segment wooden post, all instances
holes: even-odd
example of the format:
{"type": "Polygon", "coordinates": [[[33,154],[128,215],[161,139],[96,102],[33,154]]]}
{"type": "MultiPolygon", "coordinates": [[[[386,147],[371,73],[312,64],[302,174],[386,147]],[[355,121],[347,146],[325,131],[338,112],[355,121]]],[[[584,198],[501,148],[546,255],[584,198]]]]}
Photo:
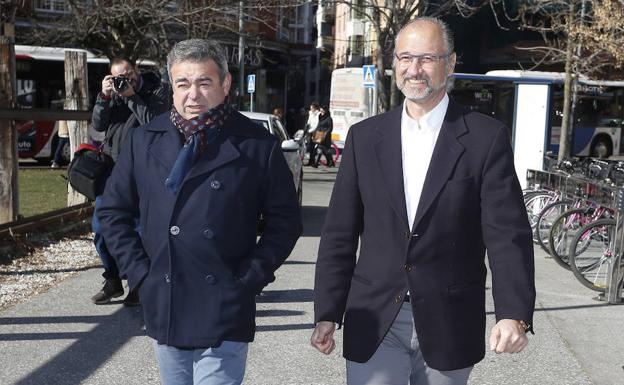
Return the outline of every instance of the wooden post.
{"type": "MultiPolygon", "coordinates": [[[[86,111],[88,107],[87,61],[86,52],[75,50],[67,50],[65,53],[65,109],[70,110],[79,110],[86,111]]],[[[88,135],[87,131],[88,125],[88,121],[68,121],[71,156],[73,159],[73,154],[76,147],[80,144],[88,141],[88,135]]],[[[87,198],[81,194],[77,192],[68,183],[68,206],[74,205],[87,202],[87,198]]]]}
{"type": "MultiPolygon", "coordinates": [[[[17,144],[17,134],[13,120],[6,120],[0,120],[0,223],[10,222],[17,219],[19,211],[18,186],[18,167],[17,144]]],[[[14,38],[11,36],[0,36],[0,108],[15,108],[16,98],[16,84],[14,38]]]]}

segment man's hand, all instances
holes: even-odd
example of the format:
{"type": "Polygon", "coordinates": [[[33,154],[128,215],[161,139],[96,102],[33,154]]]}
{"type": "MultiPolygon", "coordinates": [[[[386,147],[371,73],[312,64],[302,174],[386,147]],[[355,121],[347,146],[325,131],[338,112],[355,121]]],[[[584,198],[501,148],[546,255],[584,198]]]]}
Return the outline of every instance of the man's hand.
{"type": "Polygon", "coordinates": [[[102,91],[101,89],[102,94],[108,97],[112,96],[111,95],[114,90],[113,77],[112,75],[108,75],[106,76],[105,76],[102,82],[102,91]]]}
{"type": "Polygon", "coordinates": [[[328,355],[334,350],[335,346],[335,341],[333,338],[333,334],[335,330],[335,326],[334,322],[326,321],[321,321],[317,323],[315,328],[311,337],[311,345],[321,352],[328,355]]]}
{"type": "Polygon", "coordinates": [[[528,344],[528,339],[520,321],[509,319],[501,319],[492,329],[489,341],[490,350],[499,353],[517,353],[522,351],[528,344]]]}

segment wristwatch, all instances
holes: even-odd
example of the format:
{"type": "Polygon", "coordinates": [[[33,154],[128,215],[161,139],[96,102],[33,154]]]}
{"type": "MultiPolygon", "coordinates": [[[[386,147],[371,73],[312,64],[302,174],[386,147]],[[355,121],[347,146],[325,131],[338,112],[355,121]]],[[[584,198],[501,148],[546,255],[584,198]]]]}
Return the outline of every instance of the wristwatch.
{"type": "Polygon", "coordinates": [[[532,327],[532,325],[527,323],[523,320],[519,320],[518,322],[519,322],[525,333],[532,332],[530,333],[534,334],[532,327]]]}

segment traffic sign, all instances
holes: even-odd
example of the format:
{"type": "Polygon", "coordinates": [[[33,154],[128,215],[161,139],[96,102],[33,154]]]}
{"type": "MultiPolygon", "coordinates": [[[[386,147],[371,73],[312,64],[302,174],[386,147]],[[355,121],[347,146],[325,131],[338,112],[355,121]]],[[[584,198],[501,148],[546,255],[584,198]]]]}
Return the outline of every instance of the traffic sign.
{"type": "Polygon", "coordinates": [[[247,76],[247,92],[250,93],[254,93],[255,91],[255,79],[256,75],[254,74],[252,74],[247,76]]]}
{"type": "Polygon", "coordinates": [[[364,65],[363,68],[363,87],[368,88],[375,88],[375,83],[376,69],[374,65],[364,65]]]}

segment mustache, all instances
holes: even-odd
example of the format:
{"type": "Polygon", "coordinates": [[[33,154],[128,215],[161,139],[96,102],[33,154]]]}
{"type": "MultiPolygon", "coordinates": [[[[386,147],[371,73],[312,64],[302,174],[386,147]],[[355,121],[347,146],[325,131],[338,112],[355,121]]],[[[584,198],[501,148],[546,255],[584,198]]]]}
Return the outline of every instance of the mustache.
{"type": "Polygon", "coordinates": [[[405,82],[409,80],[422,80],[429,84],[430,80],[430,78],[429,77],[425,75],[420,75],[422,76],[406,76],[402,77],[403,82],[405,82]]]}

